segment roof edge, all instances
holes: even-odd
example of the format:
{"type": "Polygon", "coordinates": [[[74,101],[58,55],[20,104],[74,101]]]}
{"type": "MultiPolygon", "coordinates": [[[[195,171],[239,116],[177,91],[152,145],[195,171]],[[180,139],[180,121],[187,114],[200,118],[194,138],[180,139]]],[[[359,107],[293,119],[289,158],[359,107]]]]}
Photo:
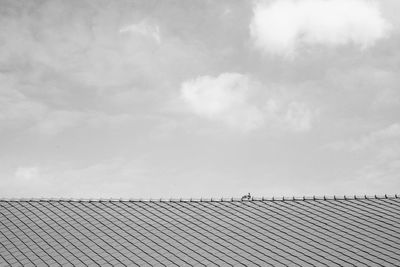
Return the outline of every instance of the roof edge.
{"type": "Polygon", "coordinates": [[[295,197],[297,196],[287,197],[284,196],[280,197],[251,197],[250,199],[234,198],[235,197],[227,198],[178,198],[162,199],[164,198],[156,199],[140,199],[110,198],[43,198],[0,198],[0,202],[236,202],[259,201],[294,201],[339,200],[351,200],[374,199],[395,199],[399,198],[399,194],[391,195],[386,194],[384,195],[356,195],[348,196],[350,195],[336,196],[337,195],[329,196],[309,196],[295,197]]]}

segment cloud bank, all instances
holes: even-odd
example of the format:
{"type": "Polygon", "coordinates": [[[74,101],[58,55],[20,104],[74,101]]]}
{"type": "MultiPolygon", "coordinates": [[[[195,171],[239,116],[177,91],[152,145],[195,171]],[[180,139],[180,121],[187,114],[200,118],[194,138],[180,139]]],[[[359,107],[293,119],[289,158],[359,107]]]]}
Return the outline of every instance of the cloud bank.
{"type": "Polygon", "coordinates": [[[388,36],[391,26],[381,15],[378,5],[374,1],[356,0],[282,0],[268,3],[260,1],[254,7],[254,15],[250,24],[250,33],[256,47],[260,49],[267,54],[271,54],[289,57],[294,56],[301,47],[316,45],[337,46],[351,44],[363,49],[373,46],[377,40],[388,36]]]}
{"type": "Polygon", "coordinates": [[[246,131],[250,131],[264,126],[267,124],[289,129],[295,131],[305,131],[309,130],[315,113],[303,103],[288,99],[284,96],[273,93],[268,89],[262,88],[261,84],[252,79],[248,75],[237,73],[223,73],[216,77],[202,76],[182,83],[181,90],[181,98],[187,105],[191,112],[201,117],[216,121],[220,121],[230,126],[246,131]]]}

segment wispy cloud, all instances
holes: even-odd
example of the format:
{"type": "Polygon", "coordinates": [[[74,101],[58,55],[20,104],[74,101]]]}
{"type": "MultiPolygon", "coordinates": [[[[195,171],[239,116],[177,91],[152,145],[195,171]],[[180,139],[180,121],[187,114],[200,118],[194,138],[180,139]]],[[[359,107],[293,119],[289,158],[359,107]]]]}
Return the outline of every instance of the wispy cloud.
{"type": "Polygon", "coordinates": [[[159,27],[158,25],[152,25],[144,21],[141,21],[140,23],[128,25],[123,27],[118,31],[121,33],[129,33],[138,34],[151,37],[152,38],[158,43],[161,43],[161,37],[159,27]]]}
{"type": "Polygon", "coordinates": [[[233,127],[246,131],[254,130],[263,127],[267,124],[281,127],[296,131],[305,131],[309,130],[315,113],[303,103],[288,100],[276,94],[272,94],[258,82],[253,79],[248,75],[236,73],[223,73],[216,77],[206,76],[201,76],[195,79],[184,82],[181,87],[181,97],[191,111],[198,116],[213,120],[221,121],[233,127]]]}
{"type": "Polygon", "coordinates": [[[132,118],[132,114],[126,113],[115,113],[111,114],[106,112],[93,109],[82,110],[72,109],[62,109],[52,107],[25,95],[17,90],[6,88],[0,90],[0,132],[9,130],[12,131],[18,130],[22,132],[26,131],[32,133],[47,135],[49,136],[56,135],[68,129],[80,127],[104,127],[111,128],[116,125],[121,125],[129,122],[132,118]]]}
{"type": "Polygon", "coordinates": [[[122,158],[114,158],[90,164],[86,164],[82,162],[79,164],[74,164],[70,162],[58,162],[53,160],[51,164],[29,165],[25,165],[19,166],[14,169],[14,177],[11,179],[0,179],[0,188],[9,188],[10,192],[9,196],[20,197],[61,197],[65,196],[74,197],[95,197],[101,195],[107,197],[132,197],[132,192],[137,188],[146,189],[146,194],[151,195],[151,188],[147,188],[146,185],[149,173],[152,168],[143,167],[143,161],[135,160],[129,160],[122,158]]]}
{"type": "Polygon", "coordinates": [[[286,112],[283,118],[284,122],[287,124],[289,129],[300,132],[307,131],[311,129],[313,121],[317,115],[317,111],[312,111],[306,104],[302,103],[294,102],[290,102],[286,108],[286,112]]]}
{"type": "Polygon", "coordinates": [[[36,166],[32,166],[34,167],[18,167],[15,172],[15,175],[16,179],[26,182],[30,181],[39,177],[39,168],[36,166]]]}
{"type": "Polygon", "coordinates": [[[106,127],[107,129],[111,129],[115,126],[120,126],[124,124],[129,123],[132,119],[132,115],[123,113],[119,114],[112,114],[112,115],[101,112],[95,111],[80,111],[58,110],[50,110],[45,115],[33,124],[34,125],[28,129],[32,132],[47,135],[55,135],[60,133],[66,130],[81,127],[88,127],[97,128],[106,127]]]}
{"type": "Polygon", "coordinates": [[[250,32],[253,40],[256,47],[268,54],[274,54],[288,57],[292,57],[305,46],[321,45],[330,46],[337,46],[351,44],[363,49],[373,46],[377,40],[388,36],[391,26],[382,16],[377,3],[373,1],[359,0],[283,0],[270,2],[260,1],[254,6],[254,14],[250,26],[250,32]]]}
{"type": "Polygon", "coordinates": [[[337,151],[351,152],[352,155],[357,156],[362,164],[358,167],[354,167],[355,170],[353,175],[346,183],[350,187],[355,188],[360,191],[371,191],[371,189],[386,192],[391,192],[395,193],[400,183],[398,176],[400,169],[400,123],[394,123],[386,127],[371,132],[361,136],[357,139],[340,141],[329,144],[327,147],[337,151]]]}
{"type": "MultiPolygon", "coordinates": [[[[35,121],[39,120],[47,111],[47,107],[41,103],[33,100],[27,97],[19,91],[11,89],[14,84],[6,82],[8,83],[2,83],[4,87],[0,88],[0,132],[5,130],[12,129],[14,130],[23,128],[35,121]]],[[[0,83],[2,82],[0,78],[0,83]]]]}
{"type": "Polygon", "coordinates": [[[394,123],[382,129],[377,130],[362,136],[354,140],[347,140],[334,142],[326,146],[331,149],[340,150],[357,151],[369,148],[374,148],[383,142],[385,145],[388,141],[393,140],[400,139],[400,123],[394,123]]]}

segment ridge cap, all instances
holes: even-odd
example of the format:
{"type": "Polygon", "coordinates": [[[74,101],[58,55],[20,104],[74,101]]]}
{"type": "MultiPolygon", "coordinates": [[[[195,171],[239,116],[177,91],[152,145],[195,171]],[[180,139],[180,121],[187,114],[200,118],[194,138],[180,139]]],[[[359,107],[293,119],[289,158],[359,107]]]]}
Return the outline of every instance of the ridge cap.
{"type": "Polygon", "coordinates": [[[339,196],[337,195],[329,196],[325,195],[321,196],[304,196],[300,197],[296,196],[286,197],[287,196],[277,197],[274,196],[270,197],[252,197],[249,199],[243,199],[234,197],[228,198],[180,198],[156,198],[158,199],[151,198],[145,199],[147,198],[66,198],[62,197],[58,198],[48,198],[44,197],[34,198],[0,198],[0,202],[240,202],[263,201],[301,201],[334,200],[352,200],[375,199],[395,199],[400,198],[398,194],[391,195],[387,194],[382,195],[343,195],[339,196]]]}

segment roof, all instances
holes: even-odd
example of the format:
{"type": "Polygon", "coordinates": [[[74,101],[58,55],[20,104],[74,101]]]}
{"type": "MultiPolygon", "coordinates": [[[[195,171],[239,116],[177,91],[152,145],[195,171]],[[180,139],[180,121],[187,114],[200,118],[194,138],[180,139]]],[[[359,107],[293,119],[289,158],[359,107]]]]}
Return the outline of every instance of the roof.
{"type": "Polygon", "coordinates": [[[400,198],[392,196],[273,198],[253,198],[249,200],[232,199],[170,200],[87,200],[61,199],[0,199],[0,266],[39,265],[63,266],[80,265],[105,266],[109,265],[170,266],[213,266],[217,265],[284,266],[290,265],[313,266],[400,266],[400,198]]]}

